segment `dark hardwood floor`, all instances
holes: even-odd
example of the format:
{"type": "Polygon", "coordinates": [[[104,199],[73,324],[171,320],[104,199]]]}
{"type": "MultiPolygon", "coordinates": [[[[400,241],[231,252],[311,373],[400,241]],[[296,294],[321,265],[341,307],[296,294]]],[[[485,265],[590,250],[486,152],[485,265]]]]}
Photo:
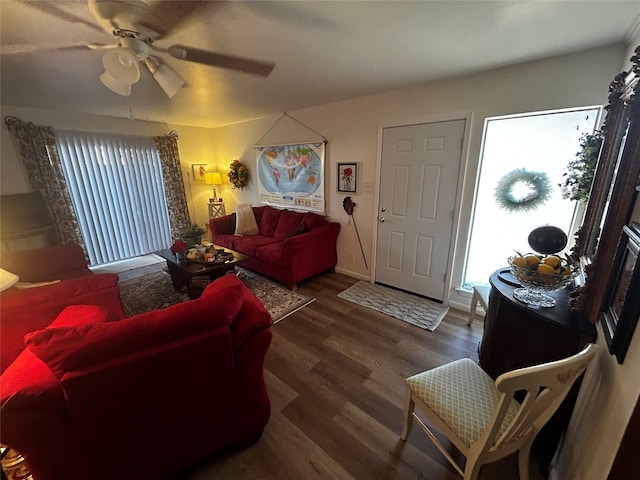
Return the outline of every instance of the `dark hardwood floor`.
{"type": "MultiPolygon", "coordinates": [[[[261,439],[249,449],[215,459],[179,476],[178,480],[239,479],[413,479],[451,480],[460,478],[418,427],[414,428],[406,444],[400,441],[405,377],[465,356],[477,361],[477,348],[483,331],[480,318],[470,327],[466,325],[467,313],[451,311],[433,333],[338,298],[336,294],[358,281],[335,272],[316,277],[299,285],[299,292],[317,299],[313,303],[273,326],[273,342],[266,359],[266,380],[272,403],[272,415],[261,439]]],[[[516,454],[484,467],[479,477],[483,480],[509,480],[518,478],[516,454]]],[[[531,480],[541,480],[536,463],[532,461],[531,480]]]]}

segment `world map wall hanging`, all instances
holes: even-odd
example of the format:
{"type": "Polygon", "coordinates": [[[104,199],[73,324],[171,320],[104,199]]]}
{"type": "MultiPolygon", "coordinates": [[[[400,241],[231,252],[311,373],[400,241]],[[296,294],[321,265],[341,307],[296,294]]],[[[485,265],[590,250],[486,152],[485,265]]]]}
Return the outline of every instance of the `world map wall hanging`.
{"type": "Polygon", "coordinates": [[[270,146],[256,146],[256,155],[259,198],[259,203],[279,207],[296,209],[325,213],[324,183],[325,142],[294,144],[270,146]]]}

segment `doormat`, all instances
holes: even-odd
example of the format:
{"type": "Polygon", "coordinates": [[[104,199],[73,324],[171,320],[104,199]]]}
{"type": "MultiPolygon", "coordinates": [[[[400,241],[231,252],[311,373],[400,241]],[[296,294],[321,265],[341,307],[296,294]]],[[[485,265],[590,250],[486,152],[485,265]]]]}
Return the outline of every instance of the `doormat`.
{"type": "MultiPolygon", "coordinates": [[[[128,317],[153,310],[167,307],[190,299],[184,289],[176,292],[173,287],[170,276],[167,272],[161,271],[119,283],[121,296],[126,316],[128,317]]],[[[276,323],[309,304],[315,300],[285,288],[278,284],[247,270],[238,269],[240,278],[243,282],[263,304],[275,323],[276,323]]]]}
{"type": "Polygon", "coordinates": [[[339,297],[351,302],[380,312],[430,331],[434,331],[448,312],[449,307],[414,295],[365,281],[360,281],[337,295],[339,297]]]}

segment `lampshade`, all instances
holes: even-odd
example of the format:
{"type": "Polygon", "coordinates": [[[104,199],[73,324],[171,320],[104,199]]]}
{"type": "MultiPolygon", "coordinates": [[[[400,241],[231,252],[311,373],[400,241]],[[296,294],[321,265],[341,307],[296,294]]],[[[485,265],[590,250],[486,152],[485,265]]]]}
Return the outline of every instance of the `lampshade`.
{"type": "Polygon", "coordinates": [[[134,52],[128,48],[120,47],[106,52],[103,57],[103,66],[108,73],[118,81],[131,85],[140,80],[140,72],[138,64],[138,60],[134,52]]]}
{"type": "Polygon", "coordinates": [[[131,93],[131,85],[120,81],[113,77],[109,72],[105,71],[99,77],[101,82],[108,88],[114,92],[120,95],[125,96],[129,96],[131,93]]]}
{"type": "Polygon", "coordinates": [[[0,268],[0,291],[4,291],[4,290],[9,288],[15,284],[19,280],[18,276],[12,273],[0,268]]]}
{"type": "Polygon", "coordinates": [[[205,184],[210,185],[218,185],[222,184],[222,180],[221,175],[219,172],[205,172],[205,184]]]}
{"type": "Polygon", "coordinates": [[[173,97],[182,87],[185,82],[179,75],[166,65],[162,64],[153,73],[153,77],[161,87],[169,98],[173,97]]]}

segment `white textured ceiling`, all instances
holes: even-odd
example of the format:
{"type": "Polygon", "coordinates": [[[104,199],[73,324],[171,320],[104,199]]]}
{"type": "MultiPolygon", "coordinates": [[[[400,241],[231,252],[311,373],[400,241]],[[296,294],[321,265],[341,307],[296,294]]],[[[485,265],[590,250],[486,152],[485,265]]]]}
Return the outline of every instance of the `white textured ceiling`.
{"type": "MultiPolygon", "coordinates": [[[[274,62],[277,66],[267,78],[161,57],[187,81],[187,86],[169,100],[146,70],[129,97],[117,96],[100,83],[103,50],[49,51],[1,55],[0,88],[1,104],[128,117],[130,108],[136,118],[178,124],[214,127],[344,99],[396,89],[425,82],[619,42],[628,42],[639,25],[640,1],[540,1],[477,1],[244,1],[212,2],[208,8],[156,43],[163,47],[180,44],[274,62]]],[[[114,37],[79,23],[70,23],[18,1],[2,0],[0,4],[0,40],[4,52],[12,48],[66,46],[91,42],[114,43],[114,37]]],[[[94,22],[85,1],[54,2],[68,13],[94,22]]]]}

